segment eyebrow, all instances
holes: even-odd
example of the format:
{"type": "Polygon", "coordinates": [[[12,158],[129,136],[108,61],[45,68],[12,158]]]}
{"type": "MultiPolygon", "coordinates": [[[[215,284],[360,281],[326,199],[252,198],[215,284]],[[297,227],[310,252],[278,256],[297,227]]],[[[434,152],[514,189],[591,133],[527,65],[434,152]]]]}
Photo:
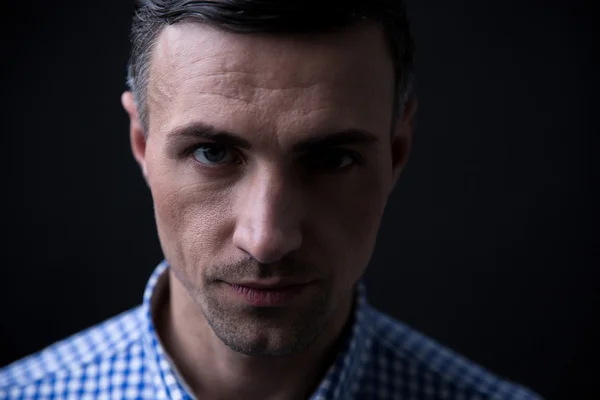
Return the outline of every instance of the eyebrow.
{"type": "MultiPolygon", "coordinates": [[[[320,135],[303,140],[293,146],[292,151],[298,153],[316,151],[333,147],[345,145],[369,145],[380,141],[380,139],[374,134],[365,130],[359,129],[348,129],[344,130],[320,135]]],[[[232,132],[223,131],[202,123],[195,123],[177,128],[168,133],[167,138],[168,142],[175,142],[185,137],[209,140],[224,146],[246,149],[251,149],[252,145],[249,141],[232,132]]]]}
{"type": "Polygon", "coordinates": [[[182,138],[188,138],[205,139],[210,140],[222,145],[230,147],[236,147],[245,149],[249,149],[252,147],[250,142],[242,138],[238,135],[225,131],[220,130],[208,125],[200,123],[194,123],[194,124],[182,126],[171,131],[167,134],[167,140],[169,143],[178,141],[182,138]]]}
{"type": "Polygon", "coordinates": [[[330,133],[309,138],[298,143],[293,146],[293,152],[309,152],[322,149],[345,145],[367,145],[379,142],[379,138],[374,134],[364,130],[358,129],[350,129],[346,130],[330,133]]]}

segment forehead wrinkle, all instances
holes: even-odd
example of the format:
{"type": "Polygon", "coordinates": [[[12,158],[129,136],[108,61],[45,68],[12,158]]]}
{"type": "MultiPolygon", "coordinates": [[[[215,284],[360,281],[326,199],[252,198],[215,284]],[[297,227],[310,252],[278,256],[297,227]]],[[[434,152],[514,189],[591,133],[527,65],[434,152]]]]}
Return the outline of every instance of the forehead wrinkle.
{"type": "MultiPolygon", "coordinates": [[[[327,45],[319,45],[316,53],[309,52],[315,46],[304,47],[300,43],[298,52],[290,52],[290,42],[269,38],[266,43],[276,45],[274,50],[259,43],[260,49],[264,48],[270,64],[265,68],[264,57],[257,57],[246,49],[257,49],[250,36],[233,36],[218,31],[219,36],[209,29],[200,31],[191,31],[189,27],[176,26],[177,29],[166,29],[157,44],[152,67],[152,90],[148,97],[157,106],[154,114],[160,113],[164,124],[174,125],[176,119],[189,121],[206,109],[221,116],[221,120],[232,119],[227,115],[239,112],[253,116],[254,120],[242,122],[259,126],[268,131],[282,133],[288,125],[297,127],[295,133],[304,124],[314,125],[312,109],[325,109],[335,105],[332,116],[324,116],[325,119],[340,118],[343,108],[352,113],[352,108],[373,109],[358,114],[374,113],[373,107],[382,108],[374,99],[381,96],[381,84],[373,85],[364,76],[381,76],[382,70],[371,67],[371,62],[358,60],[364,69],[349,68],[348,64],[339,61],[355,59],[354,52],[332,59],[323,53],[324,58],[335,62],[326,63],[318,56],[327,45]],[[209,99],[214,95],[224,100],[212,100],[222,104],[215,108],[209,99]],[[176,115],[184,110],[187,115],[176,115]],[[358,85],[350,84],[355,81],[360,81],[358,85]]],[[[346,122],[361,121],[360,115],[341,115],[346,122]]],[[[190,25],[195,29],[200,25],[190,25]]]]}
{"type": "MultiPolygon", "coordinates": [[[[236,92],[229,90],[224,91],[214,90],[214,86],[206,84],[205,89],[194,90],[191,96],[183,95],[169,105],[177,111],[170,113],[174,118],[167,122],[170,130],[187,122],[192,122],[196,119],[219,125],[221,120],[232,124],[233,128],[220,125],[216,127],[235,132],[254,142],[262,148],[276,149],[281,152],[291,146],[293,142],[318,133],[352,128],[375,129],[371,124],[367,125],[352,113],[352,99],[339,99],[334,102],[327,100],[331,93],[315,83],[309,87],[277,89],[259,88],[254,87],[242,88],[236,92]],[[299,96],[289,95],[291,90],[303,91],[299,96]],[[221,97],[225,100],[214,100],[221,97]]],[[[186,92],[190,88],[184,85],[186,92]]]]}
{"type": "MultiPolygon", "coordinates": [[[[319,106],[323,103],[323,93],[331,91],[326,89],[327,83],[317,81],[309,83],[284,87],[275,84],[261,86],[268,81],[255,77],[261,74],[239,71],[224,72],[224,71],[206,74],[191,69],[190,74],[186,74],[183,80],[172,83],[167,75],[162,83],[156,83],[155,100],[166,100],[172,109],[180,107],[188,112],[196,108],[201,109],[206,108],[207,100],[205,96],[221,97],[227,100],[223,108],[239,111],[247,111],[254,109],[254,115],[261,114],[266,116],[273,108],[277,107],[277,113],[282,114],[299,106],[304,107],[308,104],[319,106]],[[291,92],[302,92],[296,96],[291,92]]],[[[227,109],[222,111],[228,113],[227,109]]]]}
{"type": "MultiPolygon", "coordinates": [[[[340,69],[324,69],[315,54],[311,53],[306,57],[306,49],[301,40],[299,46],[295,46],[296,41],[267,36],[259,38],[261,47],[270,61],[271,69],[257,68],[255,64],[261,64],[263,57],[257,57],[256,51],[250,52],[247,47],[257,47],[253,42],[246,46],[244,42],[254,40],[256,35],[243,35],[226,33],[214,28],[188,23],[165,28],[159,38],[154,55],[162,61],[162,65],[155,62],[155,76],[154,83],[158,85],[159,93],[164,95],[167,88],[163,85],[174,72],[180,72],[185,81],[193,79],[200,73],[203,77],[223,77],[228,84],[232,81],[231,77],[235,75],[237,83],[247,83],[252,87],[261,87],[271,89],[288,89],[309,87],[324,79],[339,80],[340,69]],[[295,48],[293,62],[289,60],[291,45],[295,48]],[[194,37],[194,45],[181,39],[186,37],[194,37]],[[289,69],[291,63],[295,67],[289,69]],[[200,27],[200,34],[196,31],[200,27]]],[[[309,45],[309,51],[322,53],[327,49],[326,45],[317,44],[309,45]]]]}
{"type": "Polygon", "coordinates": [[[314,77],[298,82],[280,82],[272,77],[273,73],[256,71],[221,70],[207,73],[201,68],[194,68],[191,63],[187,65],[177,65],[170,74],[165,68],[160,75],[156,75],[154,82],[157,96],[161,96],[171,101],[175,94],[182,95],[193,91],[193,95],[205,93],[222,96],[231,99],[236,99],[249,104],[255,100],[278,92],[282,93],[282,101],[287,100],[287,93],[300,90],[305,91],[310,90],[316,86],[322,87],[328,85],[332,79],[328,77],[314,77]],[[178,81],[170,78],[178,75],[182,78],[178,81]]]}
{"type": "MultiPolygon", "coordinates": [[[[151,55],[147,96],[148,100],[148,108],[152,104],[160,105],[162,99],[164,104],[171,104],[181,87],[185,87],[185,83],[195,79],[202,70],[196,72],[193,66],[202,63],[209,66],[211,62],[222,60],[219,53],[202,52],[198,53],[190,50],[191,46],[186,41],[178,40],[182,35],[178,28],[185,28],[184,23],[179,26],[167,26],[160,33],[151,55]],[[182,80],[174,79],[181,76],[182,80]]],[[[198,41],[198,46],[210,48],[210,42],[203,34],[198,41]]],[[[164,107],[157,107],[156,111],[160,111],[164,107]]]]}

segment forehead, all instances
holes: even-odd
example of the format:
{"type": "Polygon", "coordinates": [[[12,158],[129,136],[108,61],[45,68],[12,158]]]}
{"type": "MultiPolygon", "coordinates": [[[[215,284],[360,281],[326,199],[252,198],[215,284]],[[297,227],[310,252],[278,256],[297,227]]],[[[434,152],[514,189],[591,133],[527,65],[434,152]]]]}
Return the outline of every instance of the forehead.
{"type": "Polygon", "coordinates": [[[393,64],[382,32],[374,25],[355,26],[333,33],[306,35],[239,34],[227,32],[201,23],[189,22],[166,27],[159,36],[152,55],[148,93],[151,126],[161,130],[167,130],[199,118],[210,124],[220,124],[225,119],[233,124],[240,118],[252,117],[253,122],[278,123],[277,118],[287,121],[294,120],[290,115],[311,114],[317,119],[348,120],[348,124],[357,123],[351,119],[369,115],[381,119],[390,114],[393,95],[393,64]]]}

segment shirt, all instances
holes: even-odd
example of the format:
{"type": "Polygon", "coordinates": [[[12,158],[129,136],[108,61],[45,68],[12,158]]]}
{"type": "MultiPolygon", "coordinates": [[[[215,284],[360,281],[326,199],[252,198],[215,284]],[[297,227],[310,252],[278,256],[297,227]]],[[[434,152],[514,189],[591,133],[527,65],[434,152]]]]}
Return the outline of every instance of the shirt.
{"type": "MultiPolygon", "coordinates": [[[[152,318],[153,308],[168,279],[167,263],[163,261],[155,270],[147,283],[142,305],[54,344],[37,353],[15,362],[0,370],[0,399],[187,399],[194,398],[179,375],[160,342],[152,318]]],[[[355,399],[392,400],[440,399],[455,400],[532,400],[541,398],[527,389],[499,378],[418,332],[371,307],[366,300],[364,287],[360,283],[355,305],[354,318],[349,336],[317,388],[311,396],[311,400],[351,400],[355,399]]]]}

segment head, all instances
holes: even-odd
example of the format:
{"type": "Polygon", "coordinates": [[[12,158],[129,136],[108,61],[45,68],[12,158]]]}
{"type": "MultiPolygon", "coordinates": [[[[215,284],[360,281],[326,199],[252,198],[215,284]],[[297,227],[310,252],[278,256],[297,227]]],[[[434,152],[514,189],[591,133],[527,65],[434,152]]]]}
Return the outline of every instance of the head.
{"type": "Polygon", "coordinates": [[[328,323],[349,306],[355,286],[369,262],[387,199],[408,157],[415,104],[410,92],[412,69],[412,46],[402,2],[396,0],[362,1],[330,1],[330,8],[305,0],[257,0],[171,1],[145,0],[134,17],[132,57],[129,70],[130,89],[121,99],[131,121],[130,135],[134,155],[152,192],[159,238],[173,275],[220,339],[233,350],[250,355],[290,355],[310,347],[328,323]],[[271,306],[244,301],[235,288],[259,282],[276,282],[301,288],[287,300],[271,306]]]}

